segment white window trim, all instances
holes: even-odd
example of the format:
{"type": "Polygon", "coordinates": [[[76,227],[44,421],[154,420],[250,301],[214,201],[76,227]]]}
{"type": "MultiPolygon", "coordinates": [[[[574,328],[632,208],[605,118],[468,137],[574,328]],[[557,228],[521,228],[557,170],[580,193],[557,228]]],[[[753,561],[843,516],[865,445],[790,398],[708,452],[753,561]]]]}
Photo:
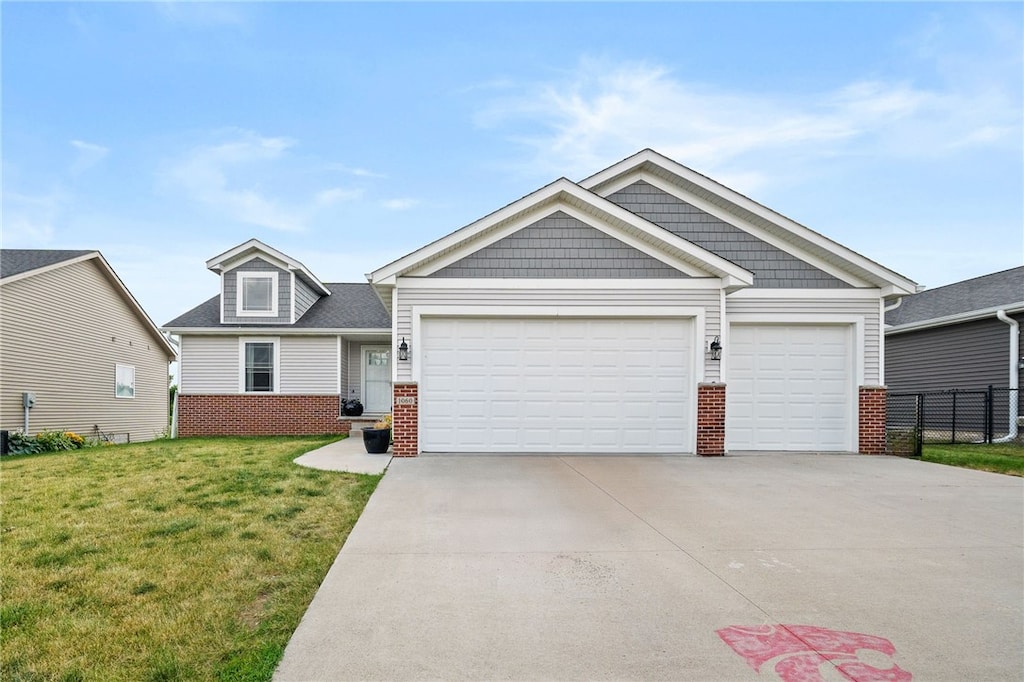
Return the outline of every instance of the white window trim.
{"type": "Polygon", "coordinates": [[[250,395],[271,394],[280,393],[280,337],[250,337],[244,336],[239,338],[239,382],[238,393],[250,395]],[[246,391],[246,365],[245,348],[247,343],[273,343],[273,391],[246,391]]]}
{"type": "Polygon", "coordinates": [[[236,315],[240,317],[278,317],[279,280],[278,273],[273,271],[238,271],[237,275],[236,294],[236,315]],[[244,311],[244,279],[267,279],[271,279],[271,309],[267,311],[244,311]]]}
{"type": "Polygon", "coordinates": [[[115,393],[114,391],[115,398],[122,399],[134,399],[135,395],[136,373],[136,369],[134,365],[115,363],[115,393]],[[131,395],[120,395],[118,392],[118,387],[119,383],[118,378],[121,373],[122,369],[130,369],[131,373],[131,381],[130,385],[131,389],[131,395]]]}

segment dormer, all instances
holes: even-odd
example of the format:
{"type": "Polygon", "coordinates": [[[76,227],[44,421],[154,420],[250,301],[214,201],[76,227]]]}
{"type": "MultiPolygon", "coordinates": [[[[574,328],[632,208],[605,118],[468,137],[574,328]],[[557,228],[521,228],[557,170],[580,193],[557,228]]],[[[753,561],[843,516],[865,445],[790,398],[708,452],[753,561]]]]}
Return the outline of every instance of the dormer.
{"type": "Polygon", "coordinates": [[[330,296],[330,290],[300,262],[254,238],[207,261],[207,268],[221,276],[220,320],[222,324],[277,326],[295,323],[321,296],[330,296]]]}

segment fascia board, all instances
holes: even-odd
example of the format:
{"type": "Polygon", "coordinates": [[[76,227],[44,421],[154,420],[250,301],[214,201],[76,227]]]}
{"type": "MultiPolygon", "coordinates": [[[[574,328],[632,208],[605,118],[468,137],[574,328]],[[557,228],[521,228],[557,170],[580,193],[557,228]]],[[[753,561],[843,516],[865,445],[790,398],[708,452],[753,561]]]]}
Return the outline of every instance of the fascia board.
{"type": "Polygon", "coordinates": [[[1016,314],[1024,312],[1024,301],[997,306],[924,320],[885,327],[884,331],[885,335],[891,335],[963,323],[994,317],[999,310],[1003,310],[1007,314],[1016,314]]]}
{"type": "Polygon", "coordinates": [[[276,327],[229,328],[209,327],[161,327],[160,331],[179,336],[201,335],[206,336],[227,336],[231,337],[244,336],[314,336],[333,335],[368,336],[391,335],[391,327],[381,328],[310,328],[296,329],[276,327]]]}
{"type": "Polygon", "coordinates": [[[580,182],[580,186],[602,194],[610,193],[607,186],[621,177],[640,170],[648,164],[717,196],[734,206],[749,212],[820,249],[829,253],[842,262],[864,271],[875,280],[870,283],[880,287],[893,286],[895,292],[889,296],[903,295],[917,292],[917,283],[865,257],[811,229],[725,186],[710,178],[649,149],[646,149],[580,182]]]}
{"type": "Polygon", "coordinates": [[[207,261],[205,267],[216,272],[222,272],[238,266],[258,256],[263,257],[282,269],[299,273],[323,295],[328,296],[332,294],[321,281],[301,262],[271,247],[256,239],[251,239],[246,242],[235,247],[207,261]]]}
{"type": "MultiPolygon", "coordinates": [[[[96,259],[107,279],[114,287],[152,335],[167,352],[169,356],[176,358],[178,354],[176,349],[167,339],[145,311],[141,305],[99,251],[93,256],[89,256],[96,259]]],[[[70,264],[84,259],[72,259],[63,263],[70,264]]]]}
{"type": "Polygon", "coordinates": [[[99,251],[93,251],[88,253],[44,266],[26,271],[0,279],[0,286],[21,280],[30,277],[48,272],[77,263],[102,256],[99,251]]]}
{"type": "Polygon", "coordinates": [[[372,283],[383,283],[398,275],[426,276],[520,229],[536,219],[534,215],[557,203],[565,212],[615,238],[692,276],[711,275],[718,277],[730,277],[737,283],[749,285],[754,281],[752,273],[595,194],[588,191],[563,178],[532,194],[386,267],[371,274],[372,283]]]}
{"type": "Polygon", "coordinates": [[[514,217],[521,212],[530,210],[550,200],[566,187],[574,184],[565,178],[561,178],[545,186],[498,210],[372,272],[369,277],[370,281],[375,284],[390,278],[405,274],[443,253],[471,240],[478,235],[514,217]]]}

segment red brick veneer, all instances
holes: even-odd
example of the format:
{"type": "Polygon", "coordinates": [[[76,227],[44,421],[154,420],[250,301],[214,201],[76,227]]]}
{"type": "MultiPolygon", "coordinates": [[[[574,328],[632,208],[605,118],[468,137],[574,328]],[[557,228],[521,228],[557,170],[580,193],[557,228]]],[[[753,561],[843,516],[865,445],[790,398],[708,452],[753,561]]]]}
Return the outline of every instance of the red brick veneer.
{"type": "Polygon", "coordinates": [[[393,439],[392,454],[396,457],[414,457],[419,454],[418,441],[418,385],[414,383],[394,383],[393,388],[393,428],[392,435],[393,439]]]}
{"type": "Polygon", "coordinates": [[[858,451],[863,454],[886,454],[886,386],[860,386],[859,391],[859,436],[858,451]]]}
{"type": "Polygon", "coordinates": [[[321,395],[237,394],[233,395],[178,395],[178,435],[182,437],[221,435],[304,435],[349,433],[351,423],[340,418],[340,396],[321,395]]]}
{"type": "Polygon", "coordinates": [[[719,383],[705,384],[698,384],[697,395],[697,439],[696,454],[703,456],[721,456],[725,454],[725,439],[726,385],[719,383]]]}

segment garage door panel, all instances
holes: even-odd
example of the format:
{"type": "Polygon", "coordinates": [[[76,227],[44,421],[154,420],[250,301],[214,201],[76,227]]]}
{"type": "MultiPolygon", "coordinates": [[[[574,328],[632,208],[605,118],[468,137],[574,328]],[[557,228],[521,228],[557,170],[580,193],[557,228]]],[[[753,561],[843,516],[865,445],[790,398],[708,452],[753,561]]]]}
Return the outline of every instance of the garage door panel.
{"type": "Polygon", "coordinates": [[[848,450],[851,446],[853,394],[852,331],[851,325],[773,325],[735,324],[730,328],[729,383],[727,394],[727,447],[736,450],[848,450]]]}
{"type": "Polygon", "coordinates": [[[447,319],[425,318],[422,323],[421,414],[421,438],[424,451],[585,452],[684,452],[691,451],[692,381],[690,377],[692,321],[679,319],[447,319]],[[461,348],[471,342],[486,351],[473,356],[473,364],[461,363],[461,348]],[[499,425],[494,413],[504,413],[499,425]],[[447,352],[439,352],[438,345],[445,344],[447,352]],[[467,399],[479,403],[470,409],[467,399]]]}

